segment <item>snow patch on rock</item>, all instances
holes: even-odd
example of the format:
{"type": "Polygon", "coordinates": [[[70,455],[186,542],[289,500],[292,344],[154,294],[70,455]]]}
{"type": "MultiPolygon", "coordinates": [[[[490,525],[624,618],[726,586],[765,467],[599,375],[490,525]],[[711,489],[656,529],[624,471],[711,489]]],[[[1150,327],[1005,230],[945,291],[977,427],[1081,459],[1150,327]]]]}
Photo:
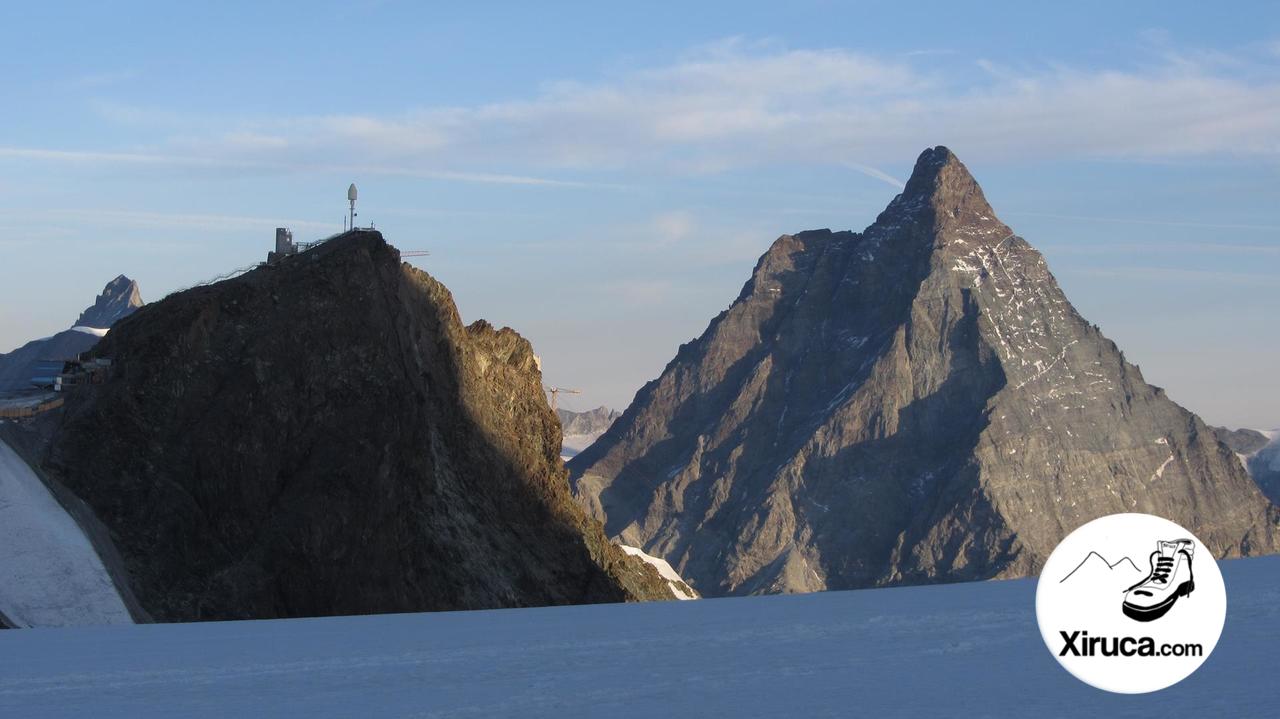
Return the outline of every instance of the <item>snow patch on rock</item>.
{"type": "Polygon", "coordinates": [[[663,578],[667,580],[672,591],[679,600],[691,600],[698,599],[698,596],[671,566],[667,561],[648,554],[638,548],[626,545],[618,545],[623,551],[629,555],[638,557],[655,568],[663,578]]]}

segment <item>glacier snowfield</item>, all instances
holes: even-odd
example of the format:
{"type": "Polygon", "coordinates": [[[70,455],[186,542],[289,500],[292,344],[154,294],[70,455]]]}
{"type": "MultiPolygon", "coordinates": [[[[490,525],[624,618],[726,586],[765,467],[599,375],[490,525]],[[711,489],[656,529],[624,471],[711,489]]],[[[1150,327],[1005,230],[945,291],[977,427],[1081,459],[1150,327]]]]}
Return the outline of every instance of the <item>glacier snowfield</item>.
{"type": "Polygon", "coordinates": [[[1035,580],[664,603],[293,620],[0,631],[0,717],[277,717],[494,717],[908,716],[913,717],[1277,717],[1280,688],[1274,677],[1280,654],[1280,556],[1221,562],[1228,589],[1227,625],[1216,650],[1195,674],[1170,689],[1147,695],[1112,695],[1084,686],[1061,669],[1042,643],[1034,618],[1035,580]]]}
{"type": "Polygon", "coordinates": [[[0,614],[15,626],[68,626],[90,624],[130,624],[132,619],[107,570],[84,532],[27,464],[4,441],[0,440],[0,614]]]}

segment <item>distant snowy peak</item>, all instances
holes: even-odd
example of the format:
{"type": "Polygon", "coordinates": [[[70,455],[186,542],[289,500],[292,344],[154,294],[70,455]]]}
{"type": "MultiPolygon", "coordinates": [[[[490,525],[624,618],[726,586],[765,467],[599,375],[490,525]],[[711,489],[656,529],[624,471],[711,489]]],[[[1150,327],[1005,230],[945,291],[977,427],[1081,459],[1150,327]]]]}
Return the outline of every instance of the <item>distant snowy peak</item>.
{"type": "Polygon", "coordinates": [[[654,567],[664,579],[666,579],[674,595],[681,600],[692,600],[700,598],[696,591],[691,588],[671,566],[667,561],[650,555],[638,548],[626,545],[617,545],[628,555],[637,557],[654,567]]]}
{"type": "Polygon", "coordinates": [[[592,444],[621,416],[621,412],[602,406],[592,410],[577,412],[561,408],[556,410],[562,426],[562,457],[567,459],[573,457],[592,444]]]}
{"type": "Polygon", "coordinates": [[[137,282],[123,275],[119,275],[104,286],[102,294],[98,295],[94,304],[83,312],[75,323],[74,328],[109,328],[117,321],[127,316],[143,305],[137,282]]]}
{"type": "Polygon", "coordinates": [[[600,434],[607,430],[622,413],[604,406],[600,406],[594,409],[582,412],[577,412],[561,408],[557,409],[557,414],[561,422],[563,433],[567,435],[575,435],[600,434]]]}

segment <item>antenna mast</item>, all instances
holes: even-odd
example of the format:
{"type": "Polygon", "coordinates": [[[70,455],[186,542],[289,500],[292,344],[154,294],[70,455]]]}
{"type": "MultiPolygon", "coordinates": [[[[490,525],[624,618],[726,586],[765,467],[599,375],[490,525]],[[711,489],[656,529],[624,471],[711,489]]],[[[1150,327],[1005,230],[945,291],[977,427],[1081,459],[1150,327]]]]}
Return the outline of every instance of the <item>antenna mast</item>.
{"type": "Polygon", "coordinates": [[[347,194],[350,206],[349,227],[350,230],[354,230],[354,218],[356,214],[354,209],[357,198],[357,189],[353,182],[349,187],[347,194]]]}

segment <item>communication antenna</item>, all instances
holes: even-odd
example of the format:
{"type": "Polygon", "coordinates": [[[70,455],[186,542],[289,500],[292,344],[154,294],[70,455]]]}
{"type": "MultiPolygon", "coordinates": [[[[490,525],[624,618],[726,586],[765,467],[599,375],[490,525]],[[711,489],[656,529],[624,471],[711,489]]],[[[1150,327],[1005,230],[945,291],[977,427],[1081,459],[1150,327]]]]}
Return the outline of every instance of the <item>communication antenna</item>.
{"type": "Polygon", "coordinates": [[[349,229],[354,230],[354,218],[356,214],[354,209],[357,198],[357,189],[353,182],[347,192],[347,198],[349,201],[350,206],[349,229]]]}

